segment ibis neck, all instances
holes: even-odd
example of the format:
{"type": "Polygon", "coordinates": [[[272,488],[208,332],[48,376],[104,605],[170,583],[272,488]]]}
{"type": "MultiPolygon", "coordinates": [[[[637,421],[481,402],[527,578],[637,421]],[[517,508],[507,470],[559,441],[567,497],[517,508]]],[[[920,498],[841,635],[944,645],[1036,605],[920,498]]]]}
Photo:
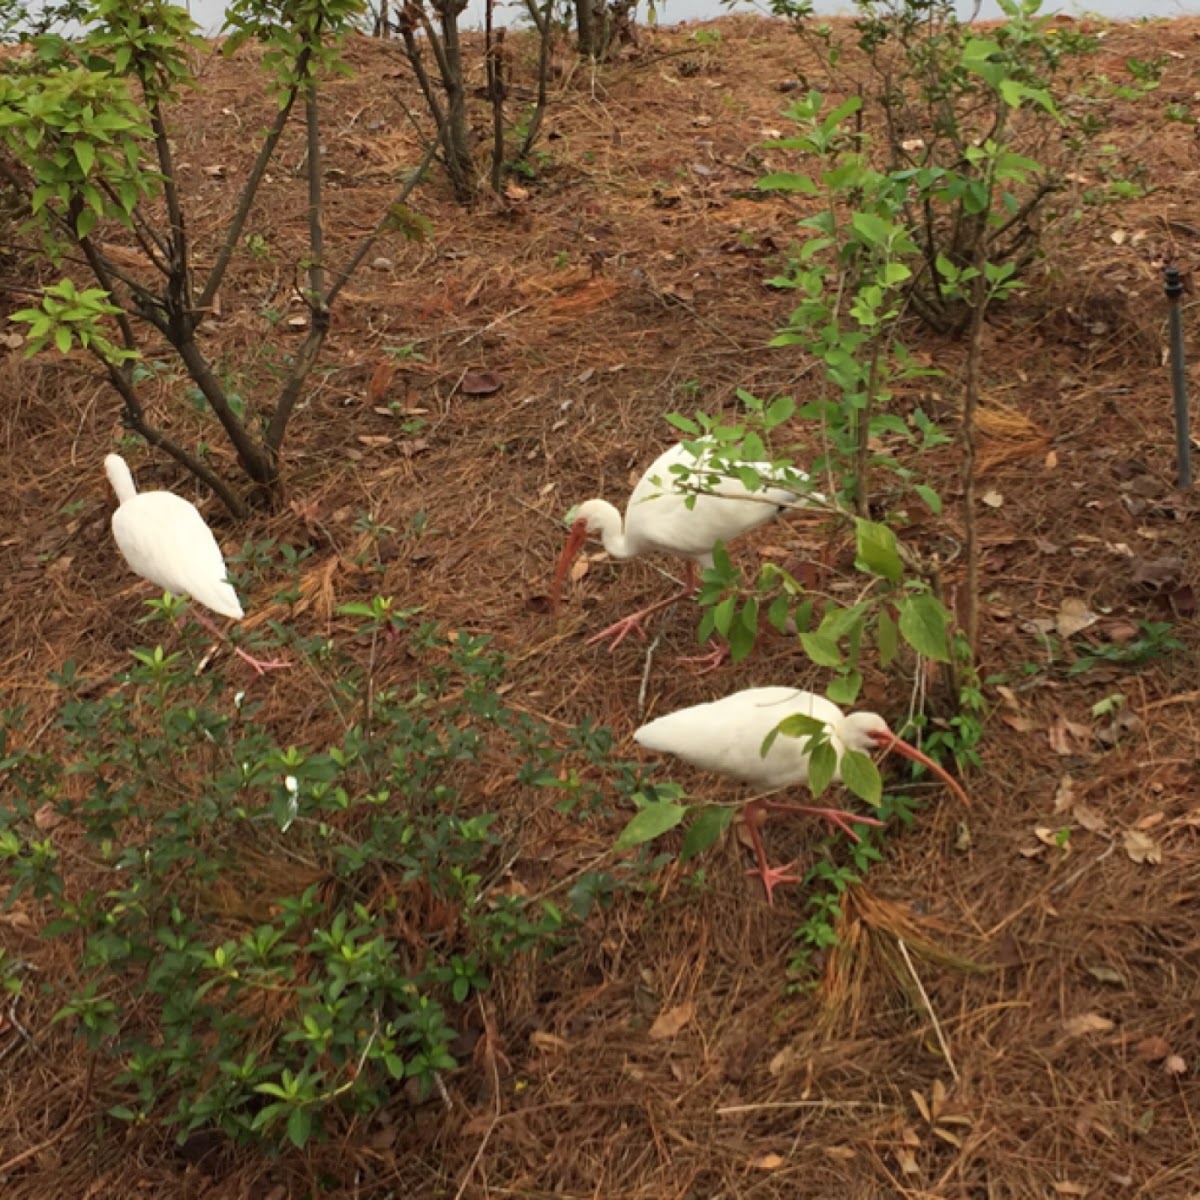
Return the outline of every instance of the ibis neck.
{"type": "Polygon", "coordinates": [[[604,549],[612,558],[626,559],[637,555],[637,548],[626,534],[624,528],[624,522],[619,510],[609,503],[601,501],[597,506],[599,510],[594,518],[599,526],[599,533],[604,549]]]}
{"type": "Polygon", "coordinates": [[[125,461],[119,456],[114,454],[106,457],[105,464],[106,475],[121,505],[136,495],[136,487],[131,473],[125,461]]]}

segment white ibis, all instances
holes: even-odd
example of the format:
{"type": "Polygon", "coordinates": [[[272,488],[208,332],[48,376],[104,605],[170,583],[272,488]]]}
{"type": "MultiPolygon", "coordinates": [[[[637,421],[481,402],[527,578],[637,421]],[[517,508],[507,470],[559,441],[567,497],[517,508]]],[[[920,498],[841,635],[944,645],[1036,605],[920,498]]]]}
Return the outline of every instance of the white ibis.
{"type": "MultiPolygon", "coordinates": [[[[744,689],[717,701],[684,708],[647,723],[634,732],[634,741],[647,749],[672,755],[693,766],[726,775],[765,792],[808,781],[809,767],[808,737],[777,736],[765,756],[760,752],[765,739],[783,719],[796,713],[812,717],[828,725],[830,742],[837,756],[839,780],[842,755],[849,749],[866,752],[894,750],[931,770],[969,807],[967,793],[942,767],[893,733],[882,716],[868,712],[845,714],[826,697],[784,686],[744,689]]],[[[788,873],[794,864],[778,868],[769,867],[758,828],[761,811],[772,810],[814,814],[858,840],[850,823],[879,826],[882,822],[839,810],[779,803],[757,798],[748,805],[744,817],[759,864],[757,870],[770,902],[775,885],[800,879],[788,873]]]]}
{"type": "MultiPolygon", "coordinates": [[[[702,471],[711,461],[707,449],[695,454],[680,442],[660,455],[641,477],[630,496],[624,519],[614,505],[602,499],[590,499],[579,506],[558,563],[551,590],[552,607],[557,609],[562,584],[570,565],[590,536],[598,537],[609,555],[622,560],[658,551],[687,559],[687,582],[682,591],[625,617],[586,641],[589,645],[611,638],[611,650],[633,631],[644,637],[642,623],[647,617],[697,592],[699,569],[713,566],[713,551],[718,542],[728,542],[774,519],[786,504],[797,500],[802,493],[772,485],[753,492],[735,478],[723,476],[711,493],[696,494],[685,489],[685,479],[671,469],[680,466],[702,471]]],[[[711,655],[689,660],[717,665],[726,652],[723,646],[711,655]]],[[[770,464],[749,464],[765,479],[771,475],[770,464]]],[[[819,503],[823,498],[814,493],[811,497],[819,503]]],[[[808,477],[796,472],[802,482],[808,477]]]]}
{"type": "MultiPolygon", "coordinates": [[[[219,615],[239,620],[245,615],[234,590],[227,578],[227,568],[215,537],[196,507],[185,499],[167,491],[137,492],[128,464],[118,455],[109,453],[104,462],[106,474],[120,502],[112,517],[112,529],[117,545],[130,568],[140,576],[171,593],[189,597],[219,615]]],[[[234,651],[260,675],[267,670],[287,668],[289,663],[257,660],[234,645],[234,651]]],[[[226,638],[219,628],[200,611],[193,612],[197,620],[219,638],[226,638]]]]}

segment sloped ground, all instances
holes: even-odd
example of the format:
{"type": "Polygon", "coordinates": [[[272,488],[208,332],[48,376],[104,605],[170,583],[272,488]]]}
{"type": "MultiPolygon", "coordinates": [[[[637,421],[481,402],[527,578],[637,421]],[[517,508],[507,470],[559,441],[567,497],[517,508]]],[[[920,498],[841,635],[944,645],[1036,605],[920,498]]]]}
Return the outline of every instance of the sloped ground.
{"type": "MultiPolygon", "coordinates": [[[[1163,120],[1164,107],[1200,93],[1200,21],[1111,28],[1094,68],[1119,77],[1128,58],[1167,57],[1161,90],[1115,109],[1111,145],[1145,170],[1148,195],[1122,206],[1091,208],[1056,234],[1029,293],[993,315],[987,335],[981,526],[986,545],[983,674],[1009,673],[1012,691],[994,690],[971,813],[932,805],[847,903],[841,943],[814,994],[786,995],[784,968],[804,898],[793,888],[768,909],[732,838],[707,857],[702,889],[668,869],[654,904],[626,901],[595,917],[566,954],[507,974],[489,997],[503,1052],[448,1078],[450,1107],[397,1104],[329,1144],[282,1161],[97,1125],[84,1101],[89,1066],[36,997],[18,1013],[35,1047],[0,1025],[0,1173],[6,1197],[562,1196],[581,1197],[1187,1197],[1199,1194],[1200,806],[1194,499],[1175,495],[1160,260],[1190,266],[1200,230],[1195,212],[1200,153],[1193,126],[1163,120]],[[1187,648],[1136,673],[1102,670],[1068,681],[1049,672],[1036,620],[1053,619],[1069,597],[1102,616],[1075,644],[1125,637],[1136,619],[1169,620],[1187,648]],[[1091,706],[1117,691],[1138,719],[1114,740],[1091,706]],[[672,1038],[650,1037],[656,1016],[691,1014],[672,1038]],[[1151,839],[1162,861],[1135,863],[1130,831],[1151,839]],[[1069,852],[1038,839],[1071,824],[1069,852]]],[[[732,406],[734,389],[808,394],[803,361],[764,346],[788,303],[762,285],[800,210],[743,195],[764,167],[746,150],[782,124],[785,79],[835,91],[781,26],[732,17],[702,44],[686,29],[644,35],[640,54],[598,75],[559,73],[539,179],[503,207],[453,208],[437,180],[418,193],[437,233],[425,246],[390,241],[351,287],[288,443],[295,508],[221,533],[227,543],[269,535],[315,548],[297,621],[308,632],[338,629],[332,605],[357,593],[348,558],[361,512],[402,532],[423,512],[429,533],[386,542],[382,590],[500,642],[523,706],[557,723],[597,718],[626,739],[640,718],[758,683],[823,681],[787,639],[768,636],[747,663],[698,680],[670,664],[692,645],[694,612],[667,615],[650,668],[643,644],[588,649],[582,638],[669,586],[652,565],[592,562],[557,629],[540,607],[568,505],[593,494],[617,499],[670,436],[665,411],[732,406]],[[410,344],[424,357],[403,362],[382,402],[367,385],[386,348],[410,344]],[[463,395],[464,372],[491,371],[503,384],[490,396],[463,395]],[[386,404],[397,399],[426,425],[405,433],[386,404]]],[[[142,588],[117,563],[99,459],[120,431],[116,400],[74,360],[31,366],[15,352],[0,361],[5,395],[0,687],[38,716],[52,700],[46,675],[70,657],[116,668],[132,641],[142,588]]],[[[331,259],[355,247],[418,154],[399,100],[415,103],[396,49],[359,39],[328,114],[331,259]]],[[[302,144],[290,134],[250,230],[262,239],[225,285],[207,347],[250,396],[271,386],[273,358],[293,335],[267,318],[288,309],[292,264],[305,251],[302,144]]],[[[203,252],[211,253],[270,110],[250,57],[212,58],[176,132],[203,252]]],[[[611,843],[615,828],[537,821],[523,852],[562,879],[611,843]]],[[[963,347],[925,336],[918,347],[948,373],[912,398],[952,428],[963,347]]],[[[0,915],[5,942],[45,972],[62,969],[27,910],[0,915]]],[[[821,532],[800,522],[766,529],[739,553],[805,558],[821,532]]],[[[947,447],[923,464],[947,503],[946,536],[958,537],[956,451],[947,447]]],[[[301,676],[256,682],[284,714],[304,710],[301,676]]],[[[202,433],[173,407],[183,385],[164,381],[156,415],[186,439],[202,433]]],[[[814,830],[772,823],[772,850],[783,858],[811,846],[814,830]]],[[[140,485],[188,487],[164,461],[135,455],[140,485]]],[[[866,702],[898,716],[908,696],[884,678],[869,680],[866,702]]],[[[718,782],[678,772],[692,791],[717,795],[718,782]]]]}

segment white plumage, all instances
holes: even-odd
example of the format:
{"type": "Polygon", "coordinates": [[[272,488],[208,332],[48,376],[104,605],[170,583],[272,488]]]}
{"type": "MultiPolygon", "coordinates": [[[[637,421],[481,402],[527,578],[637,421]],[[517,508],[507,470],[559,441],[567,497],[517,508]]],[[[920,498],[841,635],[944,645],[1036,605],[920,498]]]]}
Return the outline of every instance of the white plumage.
{"type": "Polygon", "coordinates": [[[761,790],[771,790],[808,781],[808,738],[776,737],[765,757],[759,752],[766,737],[785,718],[797,713],[813,717],[830,727],[830,740],[840,761],[844,749],[873,750],[876,745],[865,735],[864,728],[888,729],[885,721],[874,714],[860,713],[846,717],[836,705],[821,695],[782,686],[745,689],[718,700],[685,708],[663,716],[635,730],[634,741],[649,750],[673,755],[695,767],[726,775],[761,790]]]}
{"type": "MultiPolygon", "coordinates": [[[[697,457],[681,442],[661,454],[641,477],[630,496],[623,521],[614,505],[600,498],[587,501],[578,508],[575,521],[585,521],[588,535],[600,537],[606,551],[615,558],[624,559],[658,551],[688,558],[704,569],[713,566],[713,549],[718,542],[728,542],[776,518],[783,504],[797,500],[797,492],[780,487],[766,487],[754,493],[737,479],[724,476],[710,494],[697,495],[684,490],[685,482],[694,485],[702,481],[674,473],[671,468],[682,465],[696,471],[711,465],[711,454],[703,450],[697,457]],[[693,507],[688,506],[689,495],[695,498],[693,507]]],[[[771,470],[770,464],[748,464],[768,478],[771,470]]]]}
{"type": "MultiPolygon", "coordinates": [[[[697,768],[723,774],[765,792],[808,782],[810,760],[809,737],[776,736],[765,757],[761,752],[765,739],[785,718],[799,713],[825,723],[838,763],[837,780],[845,751],[894,750],[925,766],[945,782],[965,803],[970,803],[963,789],[942,767],[895,735],[881,715],[865,712],[847,714],[823,696],[784,686],[748,688],[718,700],[685,708],[655,719],[636,730],[633,739],[645,749],[672,755],[697,768]]],[[[769,867],[758,830],[759,814],[765,809],[814,814],[855,837],[852,824],[878,825],[879,821],[839,810],[778,803],[760,799],[748,804],[745,818],[759,864],[758,871],[770,899],[777,883],[799,881],[784,868],[769,867]]]]}
{"type": "Polygon", "coordinates": [[[131,570],[169,593],[190,597],[219,615],[240,620],[245,615],[237,596],[227,577],[227,569],[216,538],[193,503],[168,491],[137,492],[130,469],[121,456],[112,453],[105,458],[105,471],[120,503],[112,518],[112,529],[117,545],[131,570]]]}
{"type": "MultiPolygon", "coordinates": [[[[120,504],[112,516],[112,530],[120,552],[132,570],[148,581],[175,595],[189,597],[219,615],[241,621],[245,614],[227,575],[227,568],[215,537],[194,504],[168,491],[137,492],[131,472],[122,457],[112,453],[105,458],[105,471],[120,504]]],[[[287,668],[287,662],[259,660],[233,645],[234,652],[260,674],[268,670],[287,668]]],[[[195,618],[219,638],[226,637],[203,613],[196,611],[195,618]]]]}
{"type": "MultiPolygon", "coordinates": [[[[654,552],[670,553],[688,560],[687,586],[678,594],[627,617],[589,639],[589,644],[611,636],[613,649],[631,632],[640,632],[643,618],[696,592],[699,568],[712,567],[714,546],[731,541],[776,518],[784,505],[800,499],[804,492],[774,485],[753,492],[737,478],[723,477],[710,494],[695,494],[685,489],[690,485],[704,485],[703,477],[682,477],[671,469],[682,465],[697,471],[712,466],[711,443],[702,438],[698,455],[681,442],[662,453],[641,477],[630,496],[624,517],[614,505],[603,499],[590,499],[579,506],[557,566],[551,592],[553,607],[557,607],[562,582],[575,556],[589,537],[598,537],[612,558],[626,559],[654,552]]],[[[769,463],[749,464],[765,479],[773,474],[769,463]]],[[[796,486],[803,489],[809,477],[795,471],[796,486]]],[[[823,502],[823,497],[810,492],[812,500],[823,502]]]]}

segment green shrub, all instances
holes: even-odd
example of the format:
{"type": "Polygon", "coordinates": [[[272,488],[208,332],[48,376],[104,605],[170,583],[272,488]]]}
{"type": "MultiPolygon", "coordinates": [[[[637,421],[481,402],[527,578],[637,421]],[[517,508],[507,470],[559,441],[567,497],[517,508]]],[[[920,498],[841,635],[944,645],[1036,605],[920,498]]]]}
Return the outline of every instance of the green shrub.
{"type": "MultiPolygon", "coordinates": [[[[199,1127],[302,1145],[348,1112],[375,1109],[406,1079],[428,1092],[440,1072],[454,1068],[455,1008],[489,985],[489,972],[526,950],[546,950],[562,937],[569,916],[548,900],[532,899],[509,879],[519,818],[514,790],[546,788],[560,808],[591,812],[636,788],[635,768],[612,760],[612,741],[603,730],[580,729],[563,752],[542,722],[510,707],[500,695],[504,665],[486,638],[442,633],[379,600],[342,609],[365,620],[355,645],[318,641],[300,648],[326,696],[323,713],[268,715],[261,700],[233,690],[218,673],[196,676],[191,650],[137,649],[132,667],[110,678],[89,679],[72,663],[59,676],[58,740],[53,751],[23,747],[20,713],[7,712],[0,727],[0,890],[40,898],[51,921],[44,932],[79,947],[75,977],[47,981],[59,1013],[114,1070],[104,1090],[115,1118],[166,1120],[183,1136],[199,1127]],[[301,749],[287,742],[292,718],[319,747],[301,749]]],[[[583,910],[613,882],[597,873],[580,879],[569,896],[583,910]]]]}

